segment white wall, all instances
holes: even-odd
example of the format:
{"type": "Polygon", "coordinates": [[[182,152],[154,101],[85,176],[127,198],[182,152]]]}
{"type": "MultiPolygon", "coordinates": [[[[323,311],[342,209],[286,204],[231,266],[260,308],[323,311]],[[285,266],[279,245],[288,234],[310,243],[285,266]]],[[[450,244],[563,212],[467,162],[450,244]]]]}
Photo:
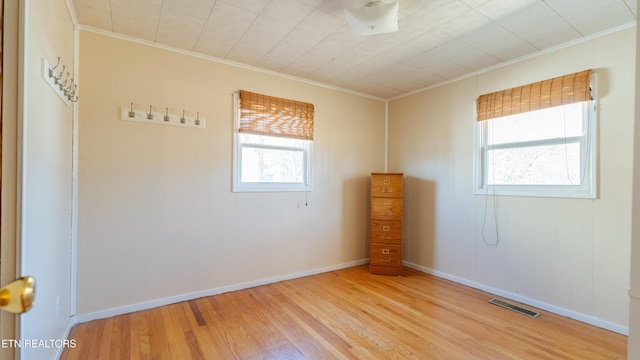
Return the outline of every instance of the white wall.
{"type": "Polygon", "coordinates": [[[630,305],[629,327],[628,350],[628,359],[636,359],[640,358],[640,55],[640,26],[636,30],[636,65],[635,88],[635,119],[634,136],[633,187],[632,210],[632,229],[631,262],[630,305]]]}
{"type": "Polygon", "coordinates": [[[631,199],[635,56],[635,29],[626,29],[615,33],[591,40],[391,102],[389,126],[389,162],[391,171],[403,171],[406,177],[405,260],[423,269],[593,323],[623,333],[627,331],[628,317],[629,254],[631,219],[631,199]],[[510,197],[497,197],[497,217],[500,241],[497,247],[486,246],[482,238],[483,218],[487,211],[486,235],[489,243],[495,241],[493,198],[472,194],[474,100],[482,94],[592,68],[598,76],[597,92],[599,96],[599,200],[510,197]]]}
{"type": "Polygon", "coordinates": [[[384,102],[124,40],[84,31],[80,39],[80,60],[82,87],[79,116],[78,315],[82,321],[279,278],[361,262],[367,258],[367,201],[369,172],[384,170],[384,102]],[[307,193],[232,193],[232,94],[240,89],[314,103],[316,111],[313,174],[314,191],[307,193]],[[120,120],[120,108],[129,106],[132,101],[139,108],[164,110],[167,106],[172,113],[200,114],[207,121],[205,130],[130,122],[120,120]]]}
{"type": "MultiPolygon", "coordinates": [[[[59,55],[69,71],[73,69],[74,53],[74,28],[64,0],[46,1],[25,1],[24,73],[23,112],[21,127],[22,206],[21,239],[22,252],[21,267],[22,273],[36,277],[36,298],[33,308],[21,317],[21,339],[65,339],[70,325],[71,281],[72,148],[73,106],[67,106],[54,92],[41,77],[41,62],[43,57],[54,64],[59,55]]],[[[59,349],[53,347],[27,348],[21,350],[23,359],[51,359],[59,349]]]]}

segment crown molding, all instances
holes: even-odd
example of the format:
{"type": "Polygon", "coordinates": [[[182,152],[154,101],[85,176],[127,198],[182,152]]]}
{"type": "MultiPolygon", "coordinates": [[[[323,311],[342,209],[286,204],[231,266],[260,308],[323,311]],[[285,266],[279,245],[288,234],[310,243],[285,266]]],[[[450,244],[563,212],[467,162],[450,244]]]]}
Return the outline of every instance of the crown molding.
{"type": "Polygon", "coordinates": [[[129,36],[98,28],[83,25],[79,25],[79,30],[93,33],[144,45],[177,53],[188,56],[226,65],[253,71],[286,79],[306,84],[324,88],[384,102],[386,99],[368,94],[355,91],[332,85],[278,72],[240,63],[211,56],[154,42],[129,36]]]}

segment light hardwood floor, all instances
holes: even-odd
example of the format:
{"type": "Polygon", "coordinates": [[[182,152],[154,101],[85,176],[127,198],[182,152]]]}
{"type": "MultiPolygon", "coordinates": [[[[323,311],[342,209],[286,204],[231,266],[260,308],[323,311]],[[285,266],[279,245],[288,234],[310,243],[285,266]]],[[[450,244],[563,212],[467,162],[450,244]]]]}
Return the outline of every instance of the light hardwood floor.
{"type": "Polygon", "coordinates": [[[627,337],[542,311],[538,318],[530,318],[488,303],[492,295],[406,268],[401,277],[370,275],[365,265],[351,268],[199,299],[81,324],[72,329],[70,339],[76,339],[77,348],[64,351],[62,359],[372,359],[584,359],[626,359],[627,337]]]}

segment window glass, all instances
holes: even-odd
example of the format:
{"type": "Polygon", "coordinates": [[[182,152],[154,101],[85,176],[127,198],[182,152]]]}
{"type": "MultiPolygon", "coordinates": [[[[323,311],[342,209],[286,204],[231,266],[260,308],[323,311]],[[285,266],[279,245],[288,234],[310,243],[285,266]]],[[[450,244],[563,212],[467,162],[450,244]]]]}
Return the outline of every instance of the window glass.
{"type": "Polygon", "coordinates": [[[240,134],[241,150],[241,181],[247,183],[276,183],[305,184],[306,162],[306,150],[308,141],[246,134],[240,134]]]}
{"type": "Polygon", "coordinates": [[[311,191],[311,162],[313,141],[294,138],[243,133],[238,131],[239,116],[238,105],[238,96],[236,95],[235,127],[234,138],[234,159],[233,190],[237,192],[266,191],[311,191]]]}
{"type": "Polygon", "coordinates": [[[491,193],[510,195],[568,197],[595,197],[595,112],[591,102],[582,102],[476,122],[476,142],[478,146],[476,162],[476,193],[491,193]]]}

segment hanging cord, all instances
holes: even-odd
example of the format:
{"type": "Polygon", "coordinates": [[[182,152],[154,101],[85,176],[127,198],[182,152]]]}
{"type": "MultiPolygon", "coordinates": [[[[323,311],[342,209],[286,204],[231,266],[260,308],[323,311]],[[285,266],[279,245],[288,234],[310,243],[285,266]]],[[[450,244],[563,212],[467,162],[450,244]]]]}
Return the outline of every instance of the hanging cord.
{"type": "Polygon", "coordinates": [[[482,237],[483,241],[487,246],[492,247],[497,247],[499,243],[499,231],[497,215],[498,208],[497,203],[497,198],[494,186],[492,188],[493,205],[494,217],[494,223],[496,235],[496,239],[493,243],[489,243],[485,235],[485,229],[487,225],[488,204],[489,192],[487,183],[487,188],[485,194],[485,205],[483,221],[482,228],[482,237]]]}
{"type": "Polygon", "coordinates": [[[592,135],[593,117],[595,116],[596,106],[595,101],[592,100],[587,103],[587,126],[585,138],[586,138],[585,164],[581,178],[581,184],[582,184],[587,174],[588,170],[588,166],[593,163],[588,159],[591,159],[592,145],[592,139],[591,141],[592,135]],[[593,106],[593,111],[591,110],[593,106]]]}
{"type": "Polygon", "coordinates": [[[590,165],[591,148],[592,114],[596,110],[592,111],[591,108],[596,105],[590,100],[586,106],[587,115],[586,132],[583,136],[585,137],[586,148],[584,152],[584,165],[582,159],[582,149],[580,149],[580,155],[581,159],[580,164],[581,164],[579,172],[580,178],[578,184],[574,183],[571,178],[569,168],[566,124],[566,110],[563,114],[564,137],[565,153],[565,163],[567,178],[571,185],[579,185],[583,183],[588,171],[589,163],[590,165]]]}
{"type": "Polygon", "coordinates": [[[306,181],[305,182],[305,207],[308,207],[308,202],[309,184],[309,177],[311,177],[307,174],[305,177],[306,181]]]}
{"type": "Polygon", "coordinates": [[[565,166],[567,179],[571,185],[575,185],[571,177],[569,168],[568,151],[567,139],[566,120],[566,111],[567,110],[563,111],[563,120],[564,142],[565,162],[565,166]]]}
{"type": "MultiPolygon", "coordinates": [[[[485,204],[483,220],[482,228],[481,233],[483,241],[487,246],[492,247],[497,247],[499,243],[499,231],[497,215],[497,198],[496,193],[495,186],[492,186],[493,207],[494,215],[494,224],[495,228],[496,236],[495,242],[489,243],[485,235],[485,229],[487,225],[488,204],[489,192],[488,175],[487,178],[487,182],[485,185],[485,204]]],[[[495,184],[495,170],[492,174],[492,177],[495,184]]],[[[495,157],[492,157],[492,165],[494,165],[495,157]]],[[[489,144],[487,140],[485,145],[489,144]]],[[[486,153],[487,157],[488,157],[488,152],[486,153]]],[[[483,138],[486,139],[485,135],[483,138]]],[[[487,123],[487,128],[489,125],[487,123]]],[[[486,130],[482,130],[483,132],[486,130]]]]}

